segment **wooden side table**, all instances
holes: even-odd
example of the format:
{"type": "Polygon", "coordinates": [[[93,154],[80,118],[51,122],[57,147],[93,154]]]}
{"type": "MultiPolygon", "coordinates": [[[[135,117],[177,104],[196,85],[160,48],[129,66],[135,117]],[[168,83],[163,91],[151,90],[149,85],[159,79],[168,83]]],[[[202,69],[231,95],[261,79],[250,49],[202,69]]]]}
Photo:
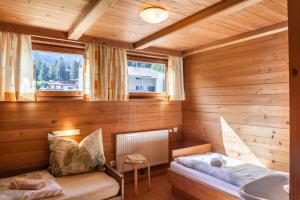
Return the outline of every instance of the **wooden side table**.
{"type": "Polygon", "coordinates": [[[148,188],[150,191],[151,187],[151,180],[150,176],[151,178],[150,171],[150,165],[147,159],[141,163],[137,163],[127,162],[125,160],[122,166],[122,171],[124,174],[124,166],[127,165],[131,166],[133,168],[134,172],[134,191],[136,197],[138,194],[138,171],[139,167],[144,166],[146,166],[148,169],[148,188]]]}

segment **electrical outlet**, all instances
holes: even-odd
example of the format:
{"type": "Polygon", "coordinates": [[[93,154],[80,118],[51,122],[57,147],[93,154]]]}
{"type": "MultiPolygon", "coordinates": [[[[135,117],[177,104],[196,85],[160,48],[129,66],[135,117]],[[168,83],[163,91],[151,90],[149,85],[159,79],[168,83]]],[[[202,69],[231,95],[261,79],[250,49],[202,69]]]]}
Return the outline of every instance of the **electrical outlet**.
{"type": "Polygon", "coordinates": [[[168,131],[169,133],[173,133],[173,129],[169,129],[168,131]]]}
{"type": "Polygon", "coordinates": [[[178,127],[174,127],[173,130],[173,132],[176,132],[174,133],[178,132],[178,127]]]}
{"type": "Polygon", "coordinates": [[[110,166],[115,167],[116,165],[116,164],[115,160],[111,160],[113,161],[110,161],[110,166]]]}

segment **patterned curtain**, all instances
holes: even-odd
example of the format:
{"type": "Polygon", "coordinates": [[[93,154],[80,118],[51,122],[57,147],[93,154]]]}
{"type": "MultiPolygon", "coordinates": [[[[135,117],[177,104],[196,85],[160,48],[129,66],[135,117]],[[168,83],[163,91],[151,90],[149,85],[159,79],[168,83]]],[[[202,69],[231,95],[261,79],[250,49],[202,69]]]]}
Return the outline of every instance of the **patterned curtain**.
{"type": "Polygon", "coordinates": [[[114,48],[92,44],[86,45],[85,58],[84,74],[85,92],[85,100],[92,101],[128,101],[127,74],[127,59],[126,50],[122,49],[114,48]]]}
{"type": "Polygon", "coordinates": [[[184,85],[183,72],[183,59],[184,58],[180,57],[169,56],[168,61],[168,78],[167,89],[169,100],[174,101],[184,101],[185,99],[184,85]]]}
{"type": "Polygon", "coordinates": [[[0,32],[0,101],[35,101],[35,86],[33,66],[32,59],[32,54],[31,37],[26,35],[11,33],[4,32],[0,32]]]}

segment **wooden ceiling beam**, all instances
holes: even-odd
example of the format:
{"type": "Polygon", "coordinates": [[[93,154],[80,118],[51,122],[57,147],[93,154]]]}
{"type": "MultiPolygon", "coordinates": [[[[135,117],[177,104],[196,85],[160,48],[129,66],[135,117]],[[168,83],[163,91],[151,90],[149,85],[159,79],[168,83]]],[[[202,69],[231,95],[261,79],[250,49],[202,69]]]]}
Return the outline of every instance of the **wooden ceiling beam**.
{"type": "Polygon", "coordinates": [[[149,47],[147,48],[146,48],[142,50],[138,50],[134,49],[133,51],[148,52],[159,55],[167,55],[178,56],[182,56],[183,54],[183,52],[181,51],[170,49],[161,48],[155,47],[149,47]]]}
{"type": "MultiPolygon", "coordinates": [[[[68,39],[68,34],[67,32],[49,29],[31,26],[14,24],[2,22],[0,22],[0,31],[6,32],[10,32],[29,35],[39,37],[52,39],[64,41],[69,42],[85,44],[87,43],[91,43],[108,46],[113,47],[121,48],[130,50],[134,50],[133,45],[132,43],[121,41],[111,40],[103,38],[92,37],[90,36],[84,35],[78,40],[72,40],[68,39]]],[[[148,52],[153,53],[159,55],[170,55],[177,56],[182,55],[182,52],[180,51],[168,49],[158,48],[152,47],[147,49],[143,50],[143,52],[148,52]]]]}
{"type": "Polygon", "coordinates": [[[185,51],[183,51],[183,56],[188,56],[194,54],[203,52],[223,47],[243,42],[262,37],[277,33],[283,32],[288,30],[288,21],[284,21],[279,23],[265,27],[264,27],[251,31],[237,35],[227,38],[219,40],[190,49],[185,51]]]}
{"type": "Polygon", "coordinates": [[[72,42],[77,43],[92,43],[109,46],[127,49],[133,49],[133,47],[132,43],[130,43],[122,41],[111,40],[103,38],[98,38],[84,35],[78,40],[72,40],[68,39],[68,32],[61,31],[43,28],[31,26],[14,24],[2,22],[0,22],[0,31],[17,33],[30,35],[38,37],[49,38],[59,40],[72,42]]]}
{"type": "Polygon", "coordinates": [[[120,48],[127,49],[133,49],[133,45],[132,43],[116,40],[112,40],[104,38],[95,37],[84,35],[77,41],[79,41],[85,43],[92,43],[107,46],[120,48]]]}
{"type": "Polygon", "coordinates": [[[134,48],[139,49],[144,49],[153,45],[158,40],[163,37],[168,35],[181,29],[200,21],[213,18],[214,17],[220,17],[220,15],[228,15],[228,14],[236,12],[245,8],[258,3],[262,1],[263,0],[224,0],[222,1],[202,10],[184,19],[165,28],[146,37],[134,43],[134,48]]]}
{"type": "Polygon", "coordinates": [[[41,36],[47,38],[54,38],[62,40],[68,40],[68,33],[66,32],[43,28],[32,26],[16,24],[3,22],[0,22],[0,31],[7,32],[9,32],[23,34],[35,36],[41,36]]]}
{"type": "Polygon", "coordinates": [[[68,34],[68,39],[78,40],[101,16],[105,13],[110,6],[114,4],[118,0],[94,0],[88,7],[85,12],[83,12],[74,24],[68,34]]]}

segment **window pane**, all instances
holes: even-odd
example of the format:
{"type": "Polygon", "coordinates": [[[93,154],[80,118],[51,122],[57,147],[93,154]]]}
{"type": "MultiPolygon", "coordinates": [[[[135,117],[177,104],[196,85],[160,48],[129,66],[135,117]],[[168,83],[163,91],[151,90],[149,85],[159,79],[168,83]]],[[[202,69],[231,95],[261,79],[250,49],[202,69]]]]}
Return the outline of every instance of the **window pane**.
{"type": "Polygon", "coordinates": [[[83,91],[83,57],[82,55],[51,52],[41,51],[33,51],[32,55],[36,80],[36,84],[37,90],[44,91],[83,91]]]}
{"type": "Polygon", "coordinates": [[[165,92],[165,65],[163,64],[151,63],[135,61],[128,61],[128,87],[129,92],[165,92]]]}

